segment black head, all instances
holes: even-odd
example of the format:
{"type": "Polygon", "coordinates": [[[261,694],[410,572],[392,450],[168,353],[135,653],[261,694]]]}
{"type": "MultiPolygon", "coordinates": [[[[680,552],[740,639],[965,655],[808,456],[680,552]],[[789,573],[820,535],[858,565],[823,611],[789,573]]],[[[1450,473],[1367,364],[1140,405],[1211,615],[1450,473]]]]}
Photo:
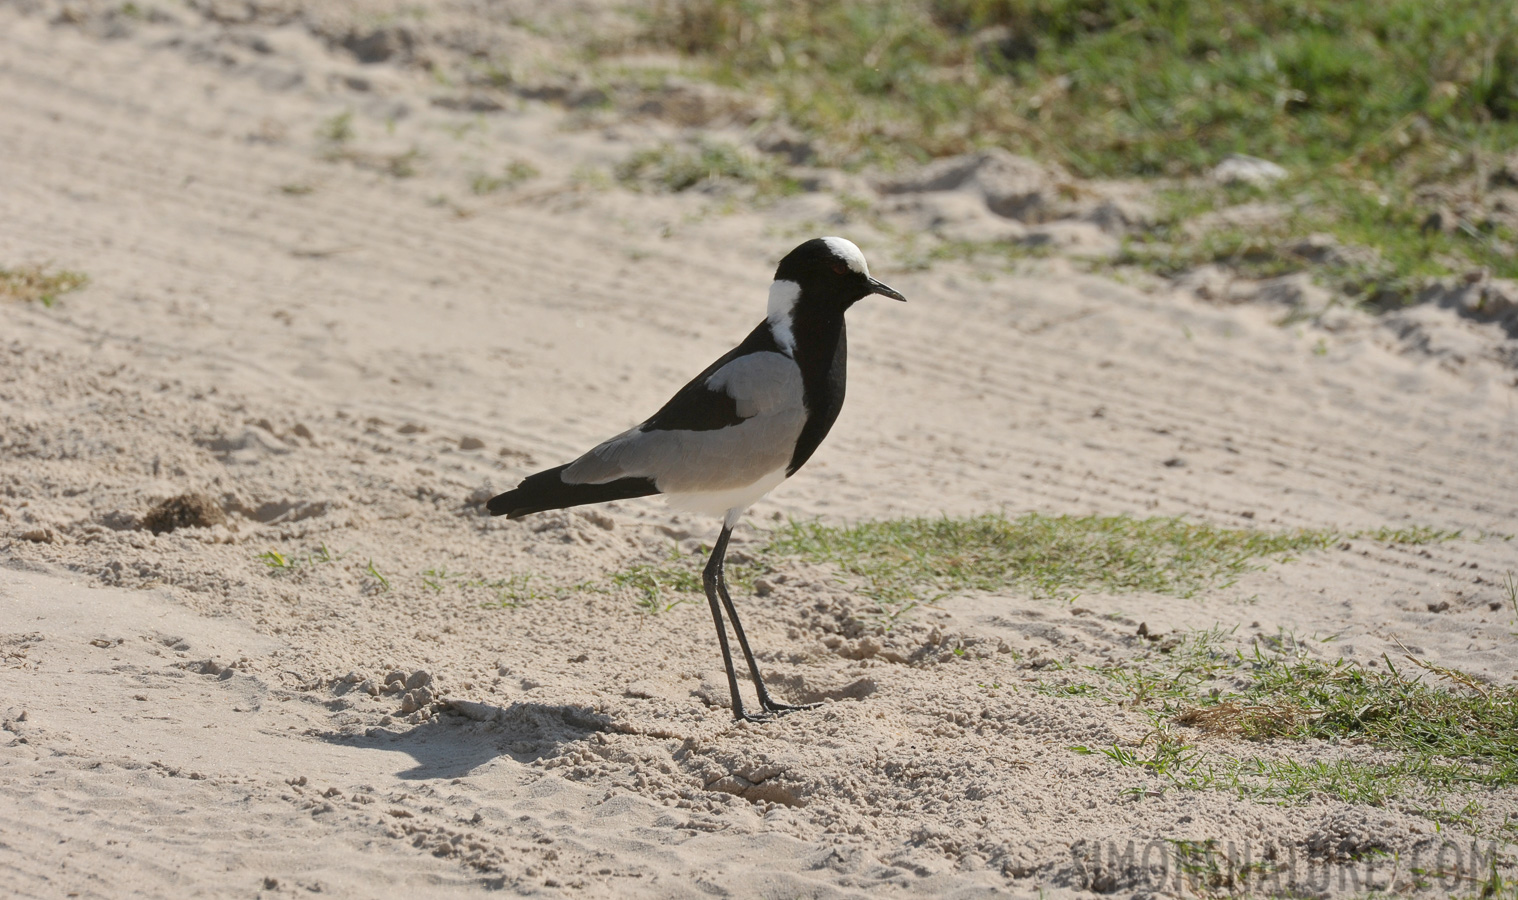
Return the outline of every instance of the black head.
{"type": "Polygon", "coordinates": [[[841,237],[824,237],[810,240],[793,249],[781,262],[775,274],[775,281],[792,283],[799,286],[801,295],[808,305],[823,303],[836,304],[844,308],[873,293],[905,301],[899,292],[870,277],[864,256],[855,244],[841,237]]]}

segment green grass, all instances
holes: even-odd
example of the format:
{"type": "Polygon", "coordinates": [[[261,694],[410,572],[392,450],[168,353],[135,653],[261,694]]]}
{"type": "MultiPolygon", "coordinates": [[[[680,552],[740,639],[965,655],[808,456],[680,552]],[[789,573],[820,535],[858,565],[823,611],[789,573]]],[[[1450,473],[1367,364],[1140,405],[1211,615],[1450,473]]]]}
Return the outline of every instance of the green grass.
{"type": "Polygon", "coordinates": [[[521,160],[513,160],[505,166],[500,175],[492,175],[485,173],[478,174],[471,179],[471,191],[477,195],[486,195],[505,189],[512,189],[538,176],[540,172],[534,165],[521,160]]]}
{"type": "Polygon", "coordinates": [[[271,549],[254,557],[260,561],[273,573],[289,573],[335,563],[342,559],[345,553],[335,553],[323,542],[314,549],[308,551],[302,555],[288,555],[277,549],[271,549]]]}
{"type": "MultiPolygon", "coordinates": [[[[1099,678],[1086,693],[1148,713],[1155,727],[1139,746],[1077,747],[1075,752],[1104,755],[1120,766],[1143,769],[1160,779],[1160,789],[1219,790],[1257,799],[1294,802],[1325,796],[1360,804],[1407,803],[1425,817],[1475,830],[1482,817],[1482,792],[1518,784],[1518,689],[1485,684],[1466,674],[1407,656],[1402,664],[1385,657],[1374,668],[1343,660],[1325,662],[1307,658],[1302,640],[1288,634],[1257,641],[1251,653],[1225,650],[1228,631],[1189,633],[1174,650],[1128,666],[1090,669],[1099,678]],[[1280,758],[1249,752],[1249,746],[1308,741],[1320,748],[1362,746],[1384,752],[1369,760],[1280,758]],[[1221,750],[1216,738],[1233,742],[1221,750]]],[[[1135,796],[1153,795],[1152,786],[1133,789],[1135,796]]]]}
{"type": "Polygon", "coordinates": [[[1129,516],[1049,516],[1030,513],[1013,520],[995,513],[969,518],[919,518],[834,526],[813,522],[792,522],[774,534],[769,551],[833,565],[857,582],[860,591],[887,606],[899,607],[966,590],[1023,589],[1039,596],[1069,599],[1085,591],[1149,591],[1186,597],[1231,585],[1240,575],[1263,568],[1266,560],[1284,561],[1299,553],[1322,549],[1352,537],[1420,544],[1454,536],[1434,529],[1387,530],[1354,534],[1308,529],[1274,532],[1228,528],[1177,518],[1136,518],[1129,516]]]}
{"type": "Polygon", "coordinates": [[[481,608],[498,609],[516,609],[541,600],[562,600],[580,591],[594,590],[595,586],[590,582],[556,585],[543,582],[530,573],[518,573],[499,578],[450,571],[443,567],[434,567],[422,571],[418,577],[420,590],[437,594],[448,594],[463,597],[478,604],[481,608]]]}
{"type": "Polygon", "coordinates": [[[535,583],[537,579],[533,575],[523,573],[496,579],[488,579],[481,577],[465,579],[462,586],[467,589],[484,590],[493,596],[481,604],[483,607],[504,609],[519,608],[537,601],[563,599],[575,591],[584,588],[584,584],[561,587],[555,587],[545,584],[535,583]]]}
{"type": "MultiPolygon", "coordinates": [[[[1485,267],[1497,275],[1518,276],[1512,219],[1488,214],[1485,177],[1518,142],[1518,5],[1495,0],[1241,0],[764,0],[665,0],[644,18],[642,42],[683,54],[689,68],[711,80],[770,98],[779,114],[814,138],[827,165],[892,167],[994,145],[1063,164],[1079,176],[1195,178],[1234,152],[1264,157],[1282,165],[1294,176],[1268,193],[1300,209],[1271,234],[1229,233],[1210,241],[1135,249],[1126,262],[1164,268],[1257,253],[1278,270],[1303,265],[1280,252],[1278,238],[1319,231],[1380,251],[1379,272],[1330,274],[1384,307],[1408,302],[1407,280],[1485,267]],[[1450,232],[1420,228],[1432,205],[1422,191],[1442,184],[1477,207],[1450,232]]],[[[1191,190],[1212,206],[1228,201],[1193,183],[1191,190]]]]}
{"type": "Polygon", "coordinates": [[[673,556],[669,562],[662,564],[636,564],[609,576],[614,587],[630,589],[638,596],[637,604],[639,608],[652,614],[667,612],[682,603],[689,602],[703,593],[701,574],[696,568],[673,556]]]}
{"type": "Polygon", "coordinates": [[[355,113],[351,110],[347,110],[323,121],[317,128],[317,137],[324,141],[334,144],[343,144],[352,140],[357,135],[353,123],[355,113]]]}
{"type": "Polygon", "coordinates": [[[52,307],[59,296],[81,289],[89,283],[89,277],[81,272],[66,270],[56,270],[47,265],[25,265],[12,268],[0,268],[0,298],[8,298],[24,302],[37,302],[46,307],[52,307]]]}
{"type": "Polygon", "coordinates": [[[928,158],[995,144],[1064,162],[1083,176],[1195,175],[1234,151],[1263,156],[1290,167],[1382,167],[1414,160],[1438,171],[1443,148],[1510,147],[1518,130],[1518,9],[1497,0],[1349,0],[1334,4],[1289,0],[891,0],[880,2],[803,0],[673,0],[657,5],[645,21],[645,40],[681,52],[715,80],[772,95],[793,122],[832,141],[842,160],[928,158]]]}
{"type": "Polygon", "coordinates": [[[1514,692],[1488,687],[1455,671],[1414,662],[1450,685],[1436,687],[1419,678],[1408,677],[1387,660],[1384,669],[1370,669],[1340,660],[1330,663],[1257,655],[1246,662],[1253,681],[1240,693],[1208,700],[1181,712],[1175,720],[1212,732],[1233,733],[1254,741],[1275,738],[1364,741],[1398,749],[1461,757],[1478,757],[1501,740],[1511,744],[1509,756],[1492,774],[1507,783],[1518,783],[1518,715],[1514,692]]]}
{"type": "Polygon", "coordinates": [[[1171,278],[1208,263],[1223,264],[1246,278],[1265,278],[1309,270],[1321,284],[1379,308],[1394,308],[1408,304],[1426,279],[1483,268],[1498,277],[1518,277],[1518,257],[1513,252],[1518,236],[1506,223],[1449,231],[1422,228],[1425,212],[1407,187],[1385,186],[1379,196],[1335,178],[1318,175],[1290,179],[1270,189],[1193,185],[1159,191],[1159,216],[1153,227],[1130,237],[1107,267],[1134,266],[1171,278]],[[1269,202],[1284,210],[1278,220],[1248,227],[1226,226],[1198,230],[1193,224],[1197,216],[1252,202],[1269,202]],[[1300,249],[1304,237],[1325,234],[1347,249],[1324,260],[1300,249]]]}
{"type": "MultiPolygon", "coordinates": [[[[1347,539],[1363,539],[1388,543],[1421,544],[1453,539],[1460,534],[1421,526],[1353,532],[1305,529],[1276,532],[1228,528],[1179,518],[1115,516],[1052,516],[1030,513],[1013,520],[995,513],[975,517],[903,519],[844,526],[792,521],[772,533],[753,564],[729,561],[726,577],[736,590],[749,590],[755,578],[782,565],[785,557],[834,566],[857,592],[876,601],[882,614],[893,620],[920,605],[960,591],[1017,589],[1069,601],[1082,592],[1151,591],[1185,597],[1230,586],[1242,574],[1263,569],[1268,561],[1287,562],[1296,554],[1324,549],[1347,539]]],[[[608,576],[611,589],[631,589],[640,607],[658,613],[702,595],[701,569],[706,555],[684,554],[674,547],[664,559],[633,564],[608,576]]],[[[446,579],[429,569],[423,585],[438,591],[446,579]]]]}
{"type": "Polygon", "coordinates": [[[377,568],[371,557],[368,561],[363,574],[373,580],[373,586],[381,593],[388,593],[391,589],[391,584],[390,579],[377,568]]]}
{"type": "Polygon", "coordinates": [[[728,143],[703,140],[693,147],[684,147],[668,144],[635,152],[616,167],[616,177],[623,184],[638,190],[651,189],[673,192],[681,192],[708,185],[723,187],[747,186],[761,196],[775,196],[794,193],[799,189],[796,183],[785,176],[780,166],[772,159],[755,155],[728,143]]]}

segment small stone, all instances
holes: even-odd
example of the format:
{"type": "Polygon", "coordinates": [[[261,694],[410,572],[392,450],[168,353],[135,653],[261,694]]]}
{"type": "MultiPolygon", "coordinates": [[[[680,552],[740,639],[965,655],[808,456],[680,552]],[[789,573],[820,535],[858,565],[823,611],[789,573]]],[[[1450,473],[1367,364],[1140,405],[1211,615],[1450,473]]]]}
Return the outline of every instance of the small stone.
{"type": "Polygon", "coordinates": [[[420,688],[431,684],[433,679],[431,675],[425,670],[417,670],[410,675],[405,682],[406,688],[411,689],[420,688]]]}
{"type": "Polygon", "coordinates": [[[393,683],[399,682],[404,684],[407,678],[406,673],[397,670],[393,670],[386,675],[384,681],[385,685],[388,686],[393,683]]]}
{"type": "Polygon", "coordinates": [[[342,681],[349,684],[355,684],[365,680],[355,671],[351,671],[344,676],[343,675],[342,681]]]}
{"type": "Polygon", "coordinates": [[[1240,154],[1231,154],[1218,164],[1211,173],[1214,180],[1223,184],[1236,184],[1241,183],[1259,186],[1264,186],[1286,178],[1289,174],[1287,170],[1275,163],[1256,157],[1240,154]]]}
{"type": "Polygon", "coordinates": [[[471,436],[465,436],[460,439],[459,445],[459,449],[463,451],[471,451],[483,449],[486,445],[484,441],[478,438],[471,436]]]}
{"type": "Polygon", "coordinates": [[[371,696],[377,696],[380,691],[379,685],[371,679],[367,679],[359,685],[359,690],[371,696]]]}
{"type": "Polygon", "coordinates": [[[56,536],[52,529],[43,527],[25,531],[20,534],[22,540],[38,543],[46,543],[50,544],[55,541],[56,536]]]}
{"type": "Polygon", "coordinates": [[[1442,600],[1436,603],[1431,603],[1427,605],[1428,611],[1432,613],[1442,613],[1450,608],[1449,602],[1442,600]]]}
{"type": "Polygon", "coordinates": [[[1164,461],[1163,466],[1174,468],[1183,467],[1187,464],[1184,458],[1180,457],[1173,457],[1164,461]]]}
{"type": "Polygon", "coordinates": [[[774,592],[774,586],[769,580],[763,579],[757,579],[754,583],[755,596],[764,597],[768,596],[774,592]]]}
{"type": "Polygon", "coordinates": [[[399,712],[404,715],[423,709],[431,703],[433,698],[431,692],[425,687],[419,687],[409,691],[403,696],[399,712]]]}

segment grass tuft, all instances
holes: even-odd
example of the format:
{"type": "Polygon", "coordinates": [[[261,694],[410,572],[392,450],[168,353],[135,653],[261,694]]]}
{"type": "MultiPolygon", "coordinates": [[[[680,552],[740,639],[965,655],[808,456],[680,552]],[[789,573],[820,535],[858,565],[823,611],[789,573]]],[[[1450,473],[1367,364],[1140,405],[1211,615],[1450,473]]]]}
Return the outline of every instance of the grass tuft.
{"type": "Polygon", "coordinates": [[[728,143],[704,140],[694,147],[680,147],[668,144],[638,151],[618,165],[615,175],[624,185],[640,190],[650,188],[672,192],[681,192],[705,186],[749,186],[762,196],[777,196],[795,193],[800,189],[795,181],[786,177],[778,164],[771,159],[754,155],[728,143]]]}
{"type": "Polygon", "coordinates": [[[471,191],[477,195],[487,195],[505,189],[512,189],[540,175],[539,170],[530,163],[520,160],[514,160],[507,164],[500,175],[492,175],[480,172],[471,179],[471,191]]]}
{"type": "MultiPolygon", "coordinates": [[[[1518,785],[1518,689],[1489,685],[1470,675],[1407,655],[1400,666],[1385,656],[1375,668],[1343,660],[1325,662],[1305,658],[1304,642],[1288,634],[1257,640],[1252,654],[1224,651],[1228,631],[1189,633],[1171,653],[1158,655],[1158,663],[1093,669],[1104,681],[1088,693],[1147,712],[1156,727],[1138,747],[1074,748],[1079,753],[1101,753],[1120,766],[1145,769],[1171,786],[1189,790],[1222,790],[1246,797],[1293,801],[1325,796],[1375,806],[1406,799],[1435,804],[1419,814],[1472,828],[1483,812],[1480,797],[1455,810],[1448,809],[1447,797],[1518,785]],[[1256,744],[1315,741],[1318,747],[1361,745],[1379,752],[1372,759],[1284,759],[1254,754],[1235,744],[1227,749],[1191,744],[1175,726],[1186,726],[1201,734],[1256,744]]],[[[1148,787],[1135,789],[1136,795],[1154,795],[1148,787]]]]}
{"type": "MultiPolygon", "coordinates": [[[[1174,720],[1213,733],[1235,734],[1251,740],[1286,739],[1354,740],[1404,750],[1467,758],[1490,758],[1492,747],[1518,733],[1518,693],[1488,687],[1462,673],[1408,657],[1410,662],[1447,683],[1441,687],[1404,675],[1387,660],[1387,671],[1369,669],[1341,660],[1328,663],[1257,657],[1252,667],[1253,680],[1241,695],[1186,707],[1174,720]]],[[[1506,783],[1518,783],[1518,746],[1513,746],[1492,774],[1506,783]]]]}
{"type": "Polygon", "coordinates": [[[615,587],[631,589],[638,595],[637,606],[651,615],[666,612],[683,603],[690,602],[704,591],[701,574],[691,559],[681,554],[676,546],[671,549],[668,559],[658,564],[638,563],[611,575],[610,580],[615,587]]]}
{"type": "Polygon", "coordinates": [[[47,307],[52,307],[59,296],[81,289],[89,283],[89,277],[81,272],[66,270],[53,270],[47,265],[25,265],[14,268],[0,268],[0,298],[9,298],[23,302],[38,302],[47,307]]]}
{"type": "Polygon", "coordinates": [[[353,123],[355,114],[351,109],[335,115],[324,121],[318,126],[317,135],[321,140],[334,144],[343,144],[352,140],[357,135],[353,123]]]}
{"type": "Polygon", "coordinates": [[[1295,554],[1324,549],[1344,540],[1364,538],[1388,543],[1422,544],[1454,539],[1461,534],[1422,526],[1379,529],[1347,533],[1319,528],[1274,532],[1229,528],[1179,518],[1115,516],[1049,516],[1031,512],[1013,520],[997,513],[968,518],[916,518],[839,526],[793,521],[773,534],[768,551],[833,565],[862,582],[860,591],[899,613],[904,608],[965,590],[995,591],[1013,587],[1069,601],[1085,591],[1148,591],[1186,597],[1232,585],[1243,574],[1264,569],[1266,561],[1288,562],[1295,554]]]}
{"type": "Polygon", "coordinates": [[[883,603],[919,602],[957,591],[1021,587],[1041,596],[1066,598],[1083,591],[1151,591],[1189,597],[1204,589],[1226,586],[1246,572],[1262,568],[1261,559],[1284,559],[1295,553],[1326,548],[1341,536],[1330,530],[1300,530],[1276,533],[1226,528],[1177,518],[1138,519],[1128,516],[1049,516],[1031,513],[1012,520],[996,513],[970,518],[905,519],[840,527],[794,521],[774,535],[771,550],[836,565],[840,570],[863,580],[865,592],[883,603]]]}
{"type": "Polygon", "coordinates": [[[288,556],[278,549],[271,549],[254,557],[259,560],[274,574],[284,573],[288,574],[312,569],[318,566],[334,564],[341,560],[346,553],[334,553],[323,541],[315,549],[309,550],[303,556],[293,555],[288,556]]]}

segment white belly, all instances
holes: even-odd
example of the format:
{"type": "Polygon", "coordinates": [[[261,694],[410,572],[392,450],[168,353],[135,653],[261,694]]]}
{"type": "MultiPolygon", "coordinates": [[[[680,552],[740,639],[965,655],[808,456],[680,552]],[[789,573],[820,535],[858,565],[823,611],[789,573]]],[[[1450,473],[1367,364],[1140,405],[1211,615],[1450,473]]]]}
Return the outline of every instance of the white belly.
{"type": "Polygon", "coordinates": [[[669,492],[664,495],[670,506],[677,509],[721,517],[732,513],[731,520],[736,521],[737,516],[786,479],[786,468],[782,467],[764,475],[757,480],[747,485],[719,490],[686,492],[669,492]]]}

